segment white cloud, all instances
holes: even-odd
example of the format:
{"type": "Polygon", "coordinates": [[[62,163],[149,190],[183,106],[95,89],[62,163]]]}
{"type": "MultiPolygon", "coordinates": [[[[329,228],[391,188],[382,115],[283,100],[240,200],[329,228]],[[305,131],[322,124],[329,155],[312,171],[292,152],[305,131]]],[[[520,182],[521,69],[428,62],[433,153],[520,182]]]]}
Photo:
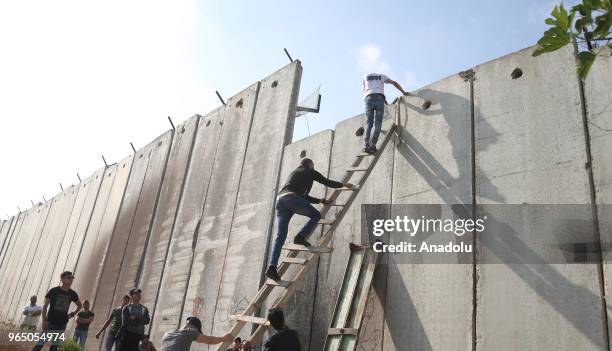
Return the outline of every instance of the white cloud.
{"type": "Polygon", "coordinates": [[[375,44],[370,43],[362,46],[356,50],[357,62],[358,67],[361,73],[365,74],[368,73],[380,73],[391,74],[390,65],[386,62],[382,56],[382,52],[379,46],[375,44]]]}

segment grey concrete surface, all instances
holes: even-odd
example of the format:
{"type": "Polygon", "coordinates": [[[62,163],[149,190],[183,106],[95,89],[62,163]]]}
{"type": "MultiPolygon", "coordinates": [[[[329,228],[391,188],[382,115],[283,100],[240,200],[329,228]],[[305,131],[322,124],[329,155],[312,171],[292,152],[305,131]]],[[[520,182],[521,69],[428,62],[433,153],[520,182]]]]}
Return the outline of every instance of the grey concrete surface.
{"type": "MultiPolygon", "coordinates": [[[[181,313],[183,321],[188,315],[196,315],[202,320],[204,333],[209,333],[211,329],[224,255],[226,242],[238,188],[240,177],[259,89],[258,82],[230,99],[222,114],[221,119],[217,121],[220,126],[218,142],[211,169],[209,186],[205,194],[205,201],[200,209],[198,216],[194,218],[197,222],[196,238],[192,242],[190,247],[193,251],[192,261],[190,261],[190,276],[181,313]]],[[[207,348],[204,344],[198,349],[207,348]]],[[[195,344],[194,349],[199,348],[195,344]]]]}
{"type": "Polygon", "coordinates": [[[74,185],[67,188],[53,199],[54,203],[51,209],[42,232],[41,236],[49,237],[37,258],[39,265],[34,276],[34,280],[31,295],[45,296],[51,284],[55,285],[59,284],[59,277],[52,277],[54,267],[68,222],[72,211],[78,190],[74,185]]]}
{"type": "Polygon", "coordinates": [[[185,180],[183,195],[179,203],[179,207],[167,254],[162,272],[159,273],[160,281],[157,297],[151,295],[144,298],[149,299],[154,298],[156,299],[150,332],[155,343],[159,344],[164,333],[179,326],[184,297],[187,287],[193,255],[195,231],[199,229],[199,222],[208,189],[219,138],[223,109],[217,109],[199,120],[191,158],[185,180]]]}
{"type": "MultiPolygon", "coordinates": [[[[390,203],[391,195],[393,155],[393,144],[389,143],[379,161],[338,227],[330,244],[335,249],[331,255],[322,255],[319,261],[315,300],[312,321],[312,331],[309,350],[322,350],[326,337],[348,258],[350,254],[349,245],[352,241],[358,245],[361,241],[361,212],[360,203],[390,203]]],[[[332,150],[329,177],[334,180],[341,180],[356,156],[363,149],[363,139],[355,136],[355,131],[364,124],[365,116],[361,115],[340,122],[336,125],[332,150]]],[[[394,115],[392,108],[387,107],[382,131],[387,134],[394,115]]],[[[355,172],[350,181],[357,184],[363,172],[355,172]]],[[[325,218],[334,218],[338,209],[334,209],[327,214],[325,218]]],[[[362,166],[367,166],[372,158],[366,157],[362,162],[362,166]]],[[[336,203],[344,203],[346,194],[342,194],[336,203]]],[[[372,334],[380,333],[381,324],[376,330],[372,330],[372,334]]],[[[366,338],[364,343],[381,341],[366,338]]],[[[379,144],[384,138],[386,134],[381,133],[379,144]]],[[[366,350],[370,345],[363,344],[366,350]]]]}
{"type": "Polygon", "coordinates": [[[227,315],[239,312],[256,294],[261,284],[269,237],[269,228],[272,222],[273,210],[284,146],[291,140],[302,71],[300,61],[295,61],[261,81],[255,109],[249,135],[245,158],[242,167],[238,191],[227,238],[219,290],[216,303],[215,318],[212,329],[214,334],[221,334],[230,329],[232,323],[227,315]],[[241,306],[243,300],[246,304],[241,306]]]}
{"type": "MultiPolygon", "coordinates": [[[[476,178],[477,200],[479,204],[501,203],[512,204],[590,204],[588,175],[585,169],[586,155],[579,86],[574,67],[573,49],[569,46],[552,55],[531,56],[532,47],[475,67],[475,98],[476,178]],[[513,80],[509,75],[517,66],[523,70],[523,76],[513,80]]],[[[506,236],[488,235],[485,231],[479,236],[477,262],[494,257],[506,262],[519,260],[524,264],[478,264],[476,320],[477,350],[539,350],[543,349],[584,350],[603,349],[605,341],[598,263],[572,264],[551,264],[542,260],[534,249],[522,244],[524,240],[538,224],[529,222],[525,227],[518,227],[502,218],[488,218],[487,226],[504,227],[512,234],[506,236]]],[[[592,217],[589,213],[582,218],[585,226],[592,225],[592,217]]]]}
{"type": "MultiPolygon", "coordinates": [[[[590,139],[590,149],[592,156],[592,170],[595,194],[595,201],[598,206],[598,221],[602,247],[605,297],[612,295],[612,256],[611,252],[612,234],[612,158],[610,151],[612,147],[612,95],[610,87],[612,80],[612,64],[610,56],[610,50],[604,50],[601,56],[596,59],[584,84],[584,91],[587,113],[588,128],[590,139]]],[[[606,308],[608,320],[608,334],[612,333],[612,327],[609,320],[612,316],[612,307],[607,303],[606,308]]]]}
{"type": "MultiPolygon", "coordinates": [[[[469,83],[454,75],[420,90],[420,94],[434,102],[425,113],[415,98],[407,98],[400,108],[401,133],[387,149],[333,238],[334,254],[324,255],[286,308],[289,325],[298,329],[305,349],[321,350],[348,256],[348,242],[360,240],[360,203],[430,204],[470,203],[474,185],[478,204],[585,204],[598,203],[597,212],[580,214],[585,229],[599,228],[605,264],[531,264],[540,256],[524,243],[538,223],[529,223],[531,231],[493,217],[495,229],[502,226],[517,235],[507,238],[479,236],[476,264],[380,265],[367,304],[358,350],[472,350],[600,350],[607,345],[602,291],[609,292],[610,257],[608,248],[612,237],[610,150],[610,59],[596,61],[581,98],[571,47],[533,59],[530,48],[475,67],[474,127],[470,120],[469,83]],[[522,260],[525,264],[480,264],[492,258],[522,260]],[[519,66],[524,76],[513,80],[509,73],[519,66]],[[476,141],[475,150],[470,150],[472,127],[476,141]],[[592,155],[592,169],[587,163],[589,150],[592,155]],[[583,106],[588,124],[583,124],[583,106]],[[477,284],[471,280],[475,268],[477,284]]],[[[230,326],[229,315],[240,312],[259,288],[273,235],[274,194],[303,151],[329,170],[330,179],[340,178],[362,145],[353,133],[363,122],[363,115],[338,123],[330,153],[331,130],[287,146],[281,158],[282,149],[290,139],[301,68],[296,62],[231,98],[226,105],[201,118],[193,118],[178,126],[171,146],[164,172],[165,156],[154,162],[129,157],[105,169],[97,191],[71,188],[36,209],[37,220],[24,212],[0,223],[0,300],[1,326],[20,321],[20,311],[30,294],[42,294],[57,281],[57,273],[65,268],[75,270],[74,288],[82,298],[93,299],[97,328],[124,289],[137,280],[145,290],[144,301],[153,313],[151,332],[157,346],[165,332],[180,326],[187,315],[197,315],[203,320],[205,333],[223,334],[230,326]]],[[[99,342],[91,335],[87,350],[99,350],[99,342]]],[[[291,230],[295,231],[304,219],[295,217],[291,230]]],[[[195,351],[207,348],[193,345],[195,351]]]]}
{"type": "MultiPolygon", "coordinates": [[[[426,112],[420,108],[421,100],[407,96],[400,105],[400,121],[399,136],[395,140],[395,148],[392,199],[392,204],[466,204],[470,206],[472,202],[470,84],[456,74],[419,90],[417,94],[433,102],[426,112]]],[[[401,350],[407,345],[412,345],[414,350],[470,350],[472,343],[472,264],[409,264],[397,262],[397,255],[387,254],[388,266],[383,350],[401,350]]],[[[395,243],[406,240],[398,233],[389,240],[395,243]]],[[[449,238],[445,235],[441,240],[448,242],[449,238]]],[[[426,260],[431,257],[426,255],[421,260],[426,260]]]]}
{"type": "Polygon", "coordinates": [[[4,284],[0,288],[0,301],[4,301],[0,306],[0,319],[12,324],[13,321],[7,320],[7,315],[12,306],[11,301],[18,281],[23,273],[22,270],[26,258],[23,252],[26,251],[30,244],[36,238],[32,238],[33,229],[36,225],[39,213],[37,207],[32,207],[25,211],[22,222],[16,235],[17,238],[13,252],[7,263],[7,269],[5,277],[3,279],[4,284]]]}
{"type": "MultiPolygon", "coordinates": [[[[92,304],[92,311],[96,304],[95,296],[102,271],[103,264],[107,251],[107,246],[111,239],[118,214],[131,170],[134,157],[130,155],[119,162],[107,168],[104,174],[104,178],[87,232],[85,241],[75,267],[75,280],[72,287],[81,297],[89,299],[92,304]]],[[[75,323],[71,321],[66,332],[71,333],[75,323]]]]}
{"type": "MultiPolygon", "coordinates": [[[[325,130],[309,137],[295,142],[286,146],[284,150],[283,161],[278,188],[279,192],[284,185],[289,175],[299,164],[300,160],[304,157],[312,159],[318,172],[327,177],[329,172],[330,157],[334,134],[332,130],[325,130]]],[[[312,322],[313,307],[315,299],[315,290],[318,264],[316,264],[301,281],[295,293],[288,303],[292,308],[286,311],[285,319],[288,325],[299,333],[301,343],[305,348],[309,345],[312,322]]],[[[295,215],[290,222],[287,240],[288,244],[292,241],[294,236],[307,221],[307,217],[295,215]]],[[[271,306],[284,290],[283,288],[278,288],[272,291],[260,312],[265,316],[268,306],[271,306]]],[[[311,197],[324,198],[328,192],[325,186],[315,182],[310,192],[311,197]]],[[[292,278],[298,270],[299,266],[288,268],[283,276],[286,280],[292,278]]],[[[320,237],[323,229],[319,227],[309,238],[310,243],[315,243],[320,237]]],[[[273,246],[277,231],[277,224],[275,220],[271,233],[269,251],[273,246]]],[[[307,254],[301,253],[297,256],[304,259],[307,254]]],[[[322,205],[312,205],[320,210],[322,205]]],[[[281,255],[281,261],[286,253],[284,251],[281,255]]]]}
{"type": "Polygon", "coordinates": [[[38,206],[38,220],[34,229],[33,237],[35,240],[31,242],[27,251],[23,253],[27,256],[24,265],[11,303],[11,309],[7,312],[6,321],[13,324],[21,319],[21,314],[23,301],[27,302],[30,296],[25,293],[26,287],[32,275],[32,268],[35,262],[36,252],[42,240],[41,234],[47,220],[49,211],[51,207],[51,202],[47,202],[38,206]]]}
{"type": "MultiPolygon", "coordinates": [[[[172,132],[168,131],[136,152],[134,161],[116,224],[106,252],[106,257],[95,298],[93,312],[100,316],[108,315],[112,306],[134,286],[135,274],[143,254],[144,244],[148,235],[151,220],[157,201],[157,197],[172,138],[172,132]],[[126,275],[121,275],[122,269],[126,269],[126,275]]],[[[104,322],[104,318],[95,319],[90,326],[94,330],[98,330],[104,322]]],[[[95,349],[100,339],[96,339],[88,343],[88,348],[95,349]]]]}
{"type": "Polygon", "coordinates": [[[149,239],[146,246],[140,271],[136,272],[138,281],[137,285],[147,292],[143,302],[154,312],[154,308],[163,268],[176,218],[180,200],[183,194],[183,186],[190,160],[200,117],[196,115],[177,126],[172,142],[156,211],[149,239]]]}
{"type": "Polygon", "coordinates": [[[54,271],[51,277],[59,277],[62,272],[66,270],[73,271],[74,263],[67,265],[70,256],[74,257],[80,251],[83,238],[89,224],[93,210],[95,204],[106,167],[103,167],[95,172],[78,184],[78,192],[74,207],[67,226],[58,257],[54,266],[54,271]]]}

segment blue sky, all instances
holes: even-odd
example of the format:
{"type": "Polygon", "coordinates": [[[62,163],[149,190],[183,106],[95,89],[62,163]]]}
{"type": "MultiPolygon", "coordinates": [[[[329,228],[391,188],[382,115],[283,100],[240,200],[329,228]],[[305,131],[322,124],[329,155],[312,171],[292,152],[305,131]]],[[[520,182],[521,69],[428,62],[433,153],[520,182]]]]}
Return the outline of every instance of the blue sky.
{"type": "MultiPolygon", "coordinates": [[[[197,113],[204,115],[219,104],[213,91],[218,90],[227,98],[288,63],[283,47],[303,63],[302,98],[321,85],[322,100],[321,113],[308,115],[312,134],[333,127],[337,122],[362,112],[361,75],[369,70],[386,73],[411,90],[484,62],[534,44],[545,29],[544,20],[557,2],[545,0],[485,1],[317,1],[299,2],[283,1],[111,0],[96,2],[77,0],[23,0],[0,2],[0,29],[3,52],[0,56],[0,112],[3,133],[0,139],[3,169],[0,175],[0,217],[4,218],[45,198],[49,199],[59,192],[59,182],[66,186],[77,182],[77,171],[83,178],[102,166],[101,154],[112,164],[131,153],[130,141],[139,149],[169,128],[166,116],[172,116],[176,124],[197,113]]],[[[294,140],[308,136],[305,121],[301,117],[296,123],[294,140]]]]}
{"type": "MultiPolygon", "coordinates": [[[[199,6],[204,19],[201,51],[203,75],[216,87],[229,94],[237,91],[246,84],[286,63],[282,48],[287,47],[294,58],[302,60],[304,69],[301,93],[305,96],[320,84],[323,97],[320,115],[309,115],[311,132],[333,127],[339,121],[362,112],[361,74],[371,70],[384,71],[408,89],[414,89],[478,64],[535,44],[545,29],[544,20],[557,2],[517,0],[513,1],[332,1],[286,2],[250,2],[230,7],[220,2],[208,2],[199,6]]],[[[296,123],[295,139],[308,135],[303,119],[296,123]]]]}

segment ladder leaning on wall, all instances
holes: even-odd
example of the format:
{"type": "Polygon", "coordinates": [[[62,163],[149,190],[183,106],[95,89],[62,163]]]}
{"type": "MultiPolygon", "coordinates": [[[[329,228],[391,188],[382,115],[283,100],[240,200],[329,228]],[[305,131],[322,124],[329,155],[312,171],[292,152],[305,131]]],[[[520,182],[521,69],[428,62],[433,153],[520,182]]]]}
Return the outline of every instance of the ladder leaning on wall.
{"type": "MultiPolygon", "coordinates": [[[[363,152],[357,154],[341,181],[346,184],[355,174],[363,174],[353,187],[335,189],[330,196],[332,203],[321,208],[322,218],[317,224],[330,226],[314,246],[308,247],[292,244],[286,244],[282,249],[290,252],[281,260],[277,271],[281,276],[293,265],[301,266],[291,279],[277,282],[268,278],[242,314],[230,316],[236,322],[228,332],[236,336],[248,322],[258,326],[248,339],[254,342],[260,340],[269,326],[268,319],[252,315],[259,311],[266,299],[276,287],[284,290],[270,307],[275,308],[283,308],[297,289],[298,284],[312,267],[321,254],[332,252],[332,248],[327,246],[331,240],[335,231],[349,208],[372,171],[395,132],[397,124],[393,123],[387,131],[381,131],[385,136],[378,152],[374,155],[363,152]],[[340,207],[334,218],[325,218],[331,207],[340,207]],[[336,203],[342,192],[350,192],[344,203],[336,203]],[[300,252],[306,253],[308,257],[302,258],[297,257],[300,252]],[[362,165],[365,159],[371,160],[366,166],[362,165]]],[[[225,351],[230,343],[225,341],[215,350],[225,351]]]]}

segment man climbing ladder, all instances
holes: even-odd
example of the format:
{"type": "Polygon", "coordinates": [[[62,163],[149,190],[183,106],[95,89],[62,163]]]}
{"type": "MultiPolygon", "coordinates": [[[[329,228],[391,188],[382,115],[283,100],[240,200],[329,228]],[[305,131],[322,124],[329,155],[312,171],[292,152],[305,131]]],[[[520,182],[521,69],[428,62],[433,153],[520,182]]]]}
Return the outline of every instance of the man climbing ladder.
{"type": "MultiPolygon", "coordinates": [[[[416,96],[405,91],[400,84],[383,74],[371,73],[364,76],[363,81],[363,87],[365,99],[365,107],[366,121],[364,143],[365,144],[364,151],[368,153],[373,154],[377,152],[376,145],[380,134],[386,101],[384,93],[384,84],[391,84],[405,96],[416,96]],[[374,124],[374,131],[371,130],[374,124]]],[[[422,107],[424,109],[428,109],[432,102],[426,100],[422,107]]],[[[364,133],[363,128],[359,128],[356,134],[359,136],[364,133]]]]}
{"type": "Polygon", "coordinates": [[[320,173],[314,169],[314,164],[312,160],[308,158],[304,158],[300,161],[300,165],[290,174],[288,179],[280,192],[276,202],[276,213],[278,230],[274,245],[269,260],[269,266],[265,274],[267,277],[276,281],[282,280],[277,271],[278,262],[280,257],[281,251],[287,236],[289,223],[293,215],[297,214],[309,217],[308,221],[297,234],[294,239],[294,244],[301,245],[308,247],[312,245],[306,239],[314,229],[321,217],[320,212],[310,204],[317,203],[329,204],[332,200],[324,199],[319,199],[308,195],[314,180],[331,188],[353,187],[349,182],[345,184],[327,179],[320,173]]]}

